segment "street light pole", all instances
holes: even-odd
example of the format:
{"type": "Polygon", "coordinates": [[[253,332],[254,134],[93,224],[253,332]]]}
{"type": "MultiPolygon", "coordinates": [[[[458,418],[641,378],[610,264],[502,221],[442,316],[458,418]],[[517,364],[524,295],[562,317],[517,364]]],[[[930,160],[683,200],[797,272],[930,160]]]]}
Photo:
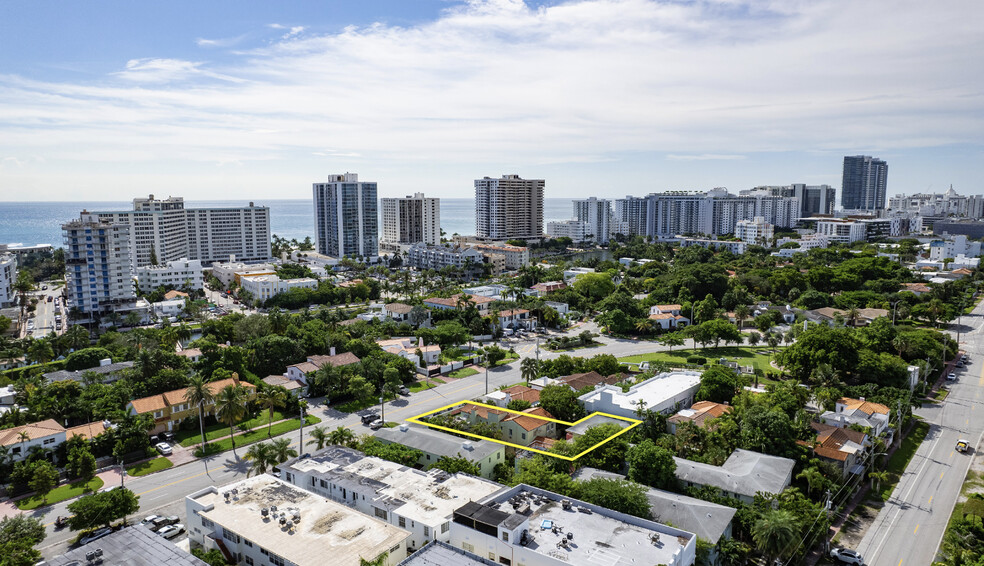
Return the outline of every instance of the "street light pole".
{"type": "Polygon", "coordinates": [[[381,419],[380,419],[384,424],[385,422],[385,409],[384,396],[380,396],[381,414],[381,419]]]}
{"type": "Polygon", "coordinates": [[[304,409],[303,404],[299,405],[300,419],[300,436],[299,453],[303,455],[304,451],[303,434],[303,428],[305,420],[304,409]]]}

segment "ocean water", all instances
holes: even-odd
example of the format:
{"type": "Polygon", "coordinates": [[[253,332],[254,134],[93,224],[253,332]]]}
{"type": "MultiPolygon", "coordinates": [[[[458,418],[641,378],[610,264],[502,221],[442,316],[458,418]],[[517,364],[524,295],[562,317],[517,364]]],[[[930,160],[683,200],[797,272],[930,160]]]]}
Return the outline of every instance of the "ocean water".
{"type": "MultiPolygon", "coordinates": [[[[129,210],[133,207],[131,202],[90,201],[86,202],[0,202],[0,243],[17,243],[26,245],[49,244],[59,248],[62,244],[61,224],[76,218],[81,211],[129,210]]],[[[314,223],[312,203],[309,199],[255,201],[256,205],[268,206],[270,210],[272,233],[285,238],[302,240],[308,236],[314,237],[314,223]]],[[[449,237],[453,234],[470,235],[475,233],[474,200],[469,198],[445,199],[441,198],[441,227],[449,237]]],[[[571,199],[545,198],[544,203],[544,222],[569,219],[572,214],[571,199]]],[[[197,201],[186,199],[185,204],[187,208],[204,207],[243,206],[247,201],[231,200],[197,201]]]]}

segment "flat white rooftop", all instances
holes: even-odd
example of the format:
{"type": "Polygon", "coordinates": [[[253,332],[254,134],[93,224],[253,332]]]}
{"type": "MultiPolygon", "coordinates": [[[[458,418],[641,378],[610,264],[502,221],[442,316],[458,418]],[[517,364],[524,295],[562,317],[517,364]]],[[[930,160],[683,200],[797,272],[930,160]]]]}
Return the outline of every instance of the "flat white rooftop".
{"type": "Polygon", "coordinates": [[[318,475],[339,484],[351,483],[353,492],[363,491],[367,485],[374,488],[378,498],[395,498],[397,505],[394,510],[400,515],[434,525],[452,516],[453,511],[468,501],[476,501],[502,490],[503,486],[494,482],[465,474],[450,475],[441,470],[421,471],[379,458],[366,456],[357,451],[340,447],[334,447],[310,457],[295,460],[281,469],[293,469],[299,472],[318,475]]]}
{"type": "Polygon", "coordinates": [[[367,516],[344,505],[327,500],[268,475],[261,475],[216,489],[211,489],[188,497],[206,508],[200,515],[299,566],[330,564],[357,565],[361,557],[372,559],[398,545],[410,536],[409,532],[374,518],[367,516]],[[286,513],[287,520],[299,514],[301,520],[292,528],[285,527],[273,515],[272,506],[277,506],[277,513],[286,513]],[[264,508],[268,510],[268,517],[261,515],[264,508]],[[226,492],[230,494],[229,500],[224,499],[226,492]]]}
{"type": "Polygon", "coordinates": [[[622,409],[634,412],[638,408],[640,400],[645,402],[646,407],[655,408],[662,402],[684,395],[690,390],[700,386],[700,373],[693,371],[675,371],[662,373],[654,377],[632,386],[628,392],[623,392],[619,387],[609,386],[601,387],[579,398],[581,402],[587,404],[596,403],[600,401],[604,402],[604,398],[610,395],[612,404],[622,409]]]}

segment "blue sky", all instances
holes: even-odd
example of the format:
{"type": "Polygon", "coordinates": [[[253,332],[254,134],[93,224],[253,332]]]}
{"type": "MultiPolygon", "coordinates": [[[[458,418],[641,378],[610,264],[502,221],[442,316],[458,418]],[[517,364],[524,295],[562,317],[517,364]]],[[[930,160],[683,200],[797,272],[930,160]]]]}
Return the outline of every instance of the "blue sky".
{"type": "Polygon", "coordinates": [[[943,189],[951,184],[961,193],[984,193],[984,6],[981,2],[708,0],[697,2],[606,0],[526,2],[519,0],[366,0],[358,2],[120,2],[58,3],[10,2],[0,3],[0,200],[122,200],[149,193],[207,199],[309,198],[311,184],[331,173],[351,171],[378,182],[383,196],[423,192],[442,197],[470,197],[473,178],[511,173],[547,180],[547,197],[640,195],[670,189],[740,188],[797,182],[839,184],[843,155],[872,154],[889,161],[889,194],[943,189]]]}

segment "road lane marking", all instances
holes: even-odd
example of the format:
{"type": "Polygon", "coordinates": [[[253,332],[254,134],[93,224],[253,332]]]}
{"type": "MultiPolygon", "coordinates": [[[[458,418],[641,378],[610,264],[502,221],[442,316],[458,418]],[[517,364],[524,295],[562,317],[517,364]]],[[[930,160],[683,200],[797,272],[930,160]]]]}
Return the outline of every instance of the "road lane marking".
{"type": "Polygon", "coordinates": [[[928,504],[931,505],[933,497],[932,494],[929,499],[928,504]]]}
{"type": "Polygon", "coordinates": [[[900,558],[898,565],[899,566],[903,565],[902,564],[902,558],[900,558]]]}
{"type": "Polygon", "coordinates": [[[941,479],[942,479],[945,472],[946,471],[941,471],[940,478],[941,479]]]}
{"type": "Polygon", "coordinates": [[[914,533],[915,535],[918,531],[920,526],[920,524],[917,524],[916,528],[914,529],[914,533]]]}

